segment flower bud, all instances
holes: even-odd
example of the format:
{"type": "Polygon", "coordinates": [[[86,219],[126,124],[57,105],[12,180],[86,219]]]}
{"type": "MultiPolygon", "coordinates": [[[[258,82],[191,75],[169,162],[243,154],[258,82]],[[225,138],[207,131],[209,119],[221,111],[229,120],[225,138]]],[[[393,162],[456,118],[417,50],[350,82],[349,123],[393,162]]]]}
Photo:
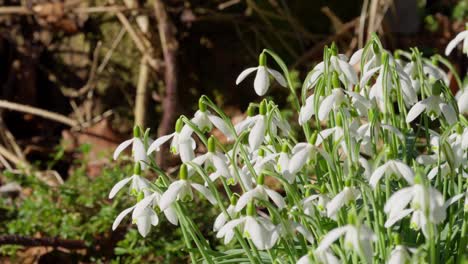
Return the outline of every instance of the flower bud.
{"type": "Polygon", "coordinates": [[[179,175],[180,180],[186,180],[188,175],[188,171],[186,166],[187,165],[183,164],[180,166],[179,175]]]}
{"type": "Polygon", "coordinates": [[[200,111],[202,112],[206,112],[207,108],[207,107],[203,100],[203,98],[202,96],[199,100],[198,104],[199,108],[200,111]]]}
{"type": "Polygon", "coordinates": [[[266,101],[264,100],[260,103],[259,110],[260,115],[266,115],[267,111],[267,108],[266,101]]]}
{"type": "Polygon", "coordinates": [[[347,216],[348,224],[353,225],[355,225],[357,222],[356,216],[354,211],[350,210],[352,211],[349,211],[347,216]]]}
{"type": "Polygon", "coordinates": [[[140,191],[137,196],[137,202],[139,202],[144,199],[144,192],[142,191],[140,191]]]}
{"type": "Polygon", "coordinates": [[[281,152],[285,153],[289,153],[288,152],[289,147],[287,143],[286,142],[282,144],[281,152]]]}
{"type": "Polygon", "coordinates": [[[134,168],[134,174],[137,175],[141,175],[141,167],[140,162],[136,162],[138,163],[135,163],[134,168]]]}
{"type": "Polygon", "coordinates": [[[230,204],[232,205],[236,205],[236,204],[238,200],[236,195],[231,195],[230,200],[230,204]]]}
{"type": "Polygon", "coordinates": [[[259,66],[266,66],[267,60],[266,54],[263,52],[262,52],[259,57],[259,66]]]}
{"type": "Polygon", "coordinates": [[[135,127],[134,125],[133,132],[133,137],[135,138],[139,138],[141,134],[141,131],[139,126],[137,124],[135,127]]]}
{"type": "Polygon", "coordinates": [[[257,180],[257,184],[259,185],[263,185],[264,183],[264,181],[265,177],[263,173],[262,173],[258,176],[257,180]]]}
{"type": "Polygon", "coordinates": [[[310,135],[309,142],[310,144],[314,144],[316,141],[318,136],[318,132],[316,131],[315,130],[311,136],[310,135]]]}
{"type": "Polygon", "coordinates": [[[255,115],[255,106],[251,103],[248,108],[247,111],[247,116],[251,117],[255,115]]]}
{"type": "Polygon", "coordinates": [[[440,95],[442,91],[443,85],[441,80],[440,80],[436,82],[435,82],[433,86],[432,87],[432,94],[438,96],[440,95]]]}
{"type": "Polygon", "coordinates": [[[208,144],[207,142],[208,148],[208,152],[212,152],[211,153],[215,152],[216,148],[215,140],[213,136],[211,136],[208,140],[208,144]]]}
{"type": "Polygon", "coordinates": [[[351,185],[351,179],[346,179],[345,184],[346,187],[350,187],[351,185]]]}
{"type": "Polygon", "coordinates": [[[400,245],[401,243],[401,238],[399,234],[397,233],[393,233],[392,235],[394,244],[396,245],[400,245]]]}
{"type": "Polygon", "coordinates": [[[258,150],[258,156],[260,157],[264,157],[265,155],[265,150],[261,148],[259,149],[258,150]]]}
{"type": "Polygon", "coordinates": [[[175,130],[178,133],[180,133],[182,129],[184,124],[182,120],[182,118],[180,118],[176,121],[175,130]]]}
{"type": "Polygon", "coordinates": [[[254,216],[255,214],[255,209],[254,202],[252,201],[247,204],[246,212],[248,216],[254,216]]]}
{"type": "Polygon", "coordinates": [[[337,56],[338,54],[338,49],[335,42],[332,42],[330,49],[333,56],[337,56]]]}
{"type": "Polygon", "coordinates": [[[341,86],[338,74],[336,71],[333,71],[332,78],[332,84],[334,88],[339,88],[341,86]]]}

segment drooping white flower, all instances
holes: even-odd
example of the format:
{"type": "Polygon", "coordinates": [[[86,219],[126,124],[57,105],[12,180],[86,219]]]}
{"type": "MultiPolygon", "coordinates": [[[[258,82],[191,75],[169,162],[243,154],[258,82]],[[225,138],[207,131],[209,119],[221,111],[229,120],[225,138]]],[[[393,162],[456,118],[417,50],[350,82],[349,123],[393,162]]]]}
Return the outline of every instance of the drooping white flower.
{"type": "Polygon", "coordinates": [[[397,160],[390,160],[376,169],[372,174],[369,180],[370,185],[374,188],[376,187],[380,179],[384,176],[388,177],[391,175],[395,175],[404,178],[409,184],[413,184],[414,180],[414,172],[409,166],[402,162],[397,160]]]}
{"type": "Polygon", "coordinates": [[[283,197],[280,194],[264,185],[264,174],[259,174],[257,181],[257,186],[253,189],[246,192],[241,195],[237,203],[235,208],[236,212],[240,212],[246,205],[254,199],[258,199],[266,201],[270,198],[276,206],[280,209],[285,208],[286,204],[283,197]]]}
{"type": "Polygon", "coordinates": [[[112,199],[125,185],[131,181],[130,189],[131,193],[133,191],[137,193],[142,192],[144,192],[146,196],[149,192],[150,182],[144,178],[140,176],[141,172],[140,162],[135,164],[134,174],[131,176],[123,179],[115,184],[111,190],[109,194],[109,199],[112,199]]]}
{"type": "Polygon", "coordinates": [[[457,101],[457,103],[460,114],[464,115],[468,115],[468,90],[466,87],[465,89],[458,92],[456,97],[457,101]]]}
{"type": "Polygon", "coordinates": [[[376,240],[376,237],[373,233],[367,226],[361,225],[358,228],[357,226],[350,224],[344,226],[336,228],[327,233],[321,241],[319,245],[316,250],[316,252],[324,252],[329,249],[332,244],[340,237],[344,235],[345,236],[344,241],[346,248],[354,251],[363,256],[368,263],[372,263],[373,253],[372,242],[376,240]]]}
{"type": "Polygon", "coordinates": [[[190,180],[186,178],[188,174],[186,165],[182,164],[180,168],[180,180],[175,181],[171,183],[160,199],[159,206],[162,211],[168,208],[177,200],[192,199],[193,195],[192,188],[199,192],[201,194],[213,205],[217,203],[216,199],[208,188],[200,184],[194,183],[190,180]]]}
{"type": "Polygon", "coordinates": [[[451,55],[450,54],[453,50],[459,43],[463,42],[463,53],[464,53],[468,55],[468,30],[467,30],[460,32],[454,39],[450,41],[445,50],[445,55],[447,56],[451,55]]]}
{"type": "Polygon", "coordinates": [[[345,104],[349,104],[349,102],[342,88],[336,88],[334,89],[333,89],[330,95],[329,95],[321,102],[318,114],[319,120],[323,121],[327,119],[329,114],[331,110],[335,110],[344,103],[345,104]]]}
{"type": "Polygon", "coordinates": [[[427,237],[428,233],[427,228],[428,228],[427,223],[430,222],[436,224],[442,222],[446,216],[446,208],[451,204],[461,198],[461,196],[457,196],[450,199],[445,203],[442,194],[436,189],[432,187],[426,187],[421,184],[418,175],[415,179],[415,183],[413,186],[404,188],[394,193],[387,201],[384,207],[384,211],[389,217],[385,223],[385,227],[388,228],[392,226],[397,222],[412,213],[411,223],[411,227],[417,230],[422,229],[424,235],[427,237]],[[404,209],[410,204],[412,205],[409,209],[404,209]]]}
{"type": "MultiPolygon", "coordinates": [[[[145,210],[138,215],[132,214],[132,218],[133,220],[137,225],[139,233],[144,237],[150,232],[151,226],[155,226],[159,224],[159,219],[155,212],[154,211],[149,209],[150,208],[145,208],[145,210]]],[[[116,218],[112,226],[112,230],[115,230],[121,222],[125,216],[129,214],[131,211],[135,212],[134,210],[135,206],[126,209],[121,212],[116,218]]]]}
{"type": "Polygon", "coordinates": [[[341,192],[337,194],[334,198],[332,198],[330,202],[328,202],[326,206],[327,210],[327,215],[329,218],[336,219],[338,211],[344,206],[348,204],[349,202],[354,201],[360,196],[360,192],[357,188],[345,186],[341,192]]]}
{"type": "Polygon", "coordinates": [[[254,72],[256,72],[254,83],[254,89],[256,93],[260,96],[265,95],[270,85],[270,81],[269,76],[271,75],[281,86],[286,87],[287,83],[285,79],[281,73],[273,69],[269,69],[266,65],[266,54],[262,53],[259,59],[259,67],[254,67],[248,68],[243,71],[239,75],[236,80],[236,85],[243,81],[247,76],[254,72]]]}
{"type": "Polygon", "coordinates": [[[341,54],[336,56],[331,56],[330,60],[333,68],[338,74],[341,81],[347,86],[353,85],[358,83],[358,77],[356,72],[352,66],[348,63],[346,56],[345,56],[341,54]]]}
{"type": "Polygon", "coordinates": [[[390,254],[390,256],[387,262],[387,264],[401,264],[408,263],[412,260],[411,259],[410,255],[406,247],[401,245],[397,245],[392,251],[390,254]]]}
{"type": "Polygon", "coordinates": [[[135,126],[134,131],[134,137],[123,142],[116,148],[113,154],[113,159],[116,160],[123,150],[125,150],[128,146],[132,145],[132,155],[134,159],[134,162],[139,162],[141,167],[143,170],[146,168],[146,164],[148,161],[148,159],[146,151],[145,146],[142,139],[140,137],[140,128],[135,126]]]}
{"type": "Polygon", "coordinates": [[[183,122],[180,118],[176,123],[176,132],[171,134],[162,136],[154,141],[149,147],[147,153],[149,155],[154,151],[159,151],[161,146],[162,145],[171,139],[172,139],[170,147],[172,154],[179,154],[182,162],[187,162],[192,160],[195,156],[194,150],[196,146],[196,144],[194,140],[191,136],[193,132],[188,126],[183,126],[183,122]]]}
{"type": "MultiPolygon", "coordinates": [[[[153,191],[153,193],[152,194],[147,196],[136,204],[133,215],[138,216],[142,215],[143,214],[148,210],[153,210],[154,212],[153,208],[157,206],[159,207],[159,204],[161,200],[162,194],[157,191],[153,191]]],[[[178,225],[178,219],[177,215],[173,206],[170,206],[164,210],[162,210],[168,221],[174,225],[178,225]]]]}
{"type": "Polygon", "coordinates": [[[230,217],[234,217],[236,213],[235,210],[235,205],[231,203],[226,210],[226,214],[225,212],[221,212],[217,217],[215,220],[213,228],[213,231],[217,232],[226,224],[230,217]]]}
{"type": "Polygon", "coordinates": [[[255,246],[260,250],[264,250],[271,249],[276,243],[278,239],[278,235],[275,231],[275,226],[268,218],[257,216],[255,216],[255,210],[253,204],[249,203],[247,210],[247,216],[243,216],[237,219],[234,219],[225,224],[218,232],[216,236],[218,238],[224,238],[224,243],[227,244],[231,241],[234,236],[234,229],[239,228],[242,233],[244,237],[251,239],[255,246]]]}
{"type": "Polygon", "coordinates": [[[319,193],[321,194],[314,194],[307,197],[301,201],[302,206],[305,214],[310,216],[314,216],[313,215],[316,210],[318,211],[320,215],[325,216],[326,216],[326,207],[329,202],[330,202],[330,198],[325,194],[319,193]]]}
{"type": "Polygon", "coordinates": [[[297,232],[301,234],[308,242],[312,244],[315,240],[312,234],[302,225],[293,221],[289,220],[288,221],[284,221],[284,223],[282,224],[277,224],[275,232],[277,232],[279,237],[288,237],[288,235],[293,234],[297,232]]]}
{"type": "Polygon", "coordinates": [[[205,109],[203,109],[204,111],[200,110],[196,111],[193,118],[190,120],[202,131],[211,131],[212,128],[215,127],[225,135],[228,140],[232,140],[234,137],[229,127],[223,119],[213,114],[209,111],[205,109]]]}
{"type": "Polygon", "coordinates": [[[457,122],[457,116],[455,111],[451,105],[444,102],[444,101],[439,95],[433,95],[415,104],[409,111],[406,118],[406,122],[409,123],[418,117],[421,113],[425,111],[429,116],[433,120],[438,117],[442,114],[450,125],[457,122]]]}

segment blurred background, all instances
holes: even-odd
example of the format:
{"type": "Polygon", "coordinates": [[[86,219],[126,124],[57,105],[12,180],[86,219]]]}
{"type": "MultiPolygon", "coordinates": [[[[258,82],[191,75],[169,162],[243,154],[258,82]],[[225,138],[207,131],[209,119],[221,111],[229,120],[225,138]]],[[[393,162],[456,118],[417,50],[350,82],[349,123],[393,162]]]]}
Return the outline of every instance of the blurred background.
{"type": "MultiPolygon", "coordinates": [[[[293,72],[293,78],[299,83],[321,58],[324,46],[335,42],[341,53],[348,55],[361,47],[374,32],[389,50],[417,47],[427,56],[443,52],[447,43],[459,32],[465,29],[468,16],[468,0],[332,0],[289,1],[285,0],[206,0],[202,1],[164,0],[0,0],[0,189],[0,263],[7,263],[139,263],[143,262],[174,263],[188,262],[179,231],[163,222],[143,240],[128,221],[113,233],[110,228],[116,215],[130,204],[122,194],[112,201],[106,197],[114,183],[132,171],[128,160],[113,162],[111,153],[119,143],[130,137],[134,124],[150,128],[152,137],[171,133],[176,119],[181,113],[190,116],[197,110],[199,97],[206,93],[235,121],[241,118],[250,101],[259,101],[249,80],[235,86],[235,79],[244,68],[258,65],[258,53],[264,48],[271,49],[281,56],[293,72]]],[[[274,85],[268,94],[282,107],[287,107],[290,102],[288,90],[274,85]]],[[[458,72],[465,73],[467,68],[463,55],[457,50],[450,57],[458,72]]],[[[178,160],[162,154],[158,161],[168,171],[178,160]]],[[[194,215],[206,233],[211,235],[206,219],[216,217],[212,215],[194,215]]],[[[211,212],[211,207],[197,200],[197,206],[211,212]]]]}

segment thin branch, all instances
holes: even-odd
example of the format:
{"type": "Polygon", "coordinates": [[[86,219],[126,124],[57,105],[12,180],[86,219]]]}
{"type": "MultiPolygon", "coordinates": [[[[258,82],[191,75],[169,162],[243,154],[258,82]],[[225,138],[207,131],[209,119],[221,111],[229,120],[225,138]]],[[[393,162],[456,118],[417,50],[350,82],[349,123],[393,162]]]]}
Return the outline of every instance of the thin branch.
{"type": "Polygon", "coordinates": [[[11,102],[4,100],[0,100],[0,108],[8,109],[11,110],[30,114],[42,117],[43,118],[59,122],[60,123],[67,125],[71,127],[74,127],[78,125],[77,121],[66,116],[56,113],[42,109],[26,105],[11,102]]]}

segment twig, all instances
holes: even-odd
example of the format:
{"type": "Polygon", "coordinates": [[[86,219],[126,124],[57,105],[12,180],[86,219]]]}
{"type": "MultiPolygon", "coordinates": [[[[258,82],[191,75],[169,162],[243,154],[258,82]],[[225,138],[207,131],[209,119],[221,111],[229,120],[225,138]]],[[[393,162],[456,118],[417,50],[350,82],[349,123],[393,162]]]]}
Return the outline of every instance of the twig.
{"type": "MultiPolygon", "coordinates": [[[[175,27],[170,20],[167,13],[165,5],[162,0],[154,0],[154,10],[158,25],[159,36],[162,48],[165,65],[165,71],[164,76],[165,80],[166,92],[163,104],[163,108],[164,110],[162,119],[158,130],[158,134],[161,135],[167,134],[172,128],[175,119],[177,103],[177,57],[178,43],[175,36],[175,27]]],[[[158,162],[161,166],[163,163],[162,155],[158,155],[158,162]]]]}
{"type": "Polygon", "coordinates": [[[148,66],[144,57],[141,59],[140,66],[138,80],[136,95],[134,112],[135,118],[135,124],[143,128],[145,127],[146,115],[147,95],[146,97],[147,91],[147,86],[149,71],[148,66]]]}
{"type": "Polygon", "coordinates": [[[23,160],[2,146],[0,144],[0,155],[7,159],[8,160],[13,163],[17,166],[22,166],[29,167],[28,163],[23,160]]]}
{"type": "Polygon", "coordinates": [[[36,238],[28,237],[17,235],[2,235],[0,238],[0,245],[19,245],[31,247],[44,246],[56,247],[60,247],[70,249],[83,249],[88,248],[83,240],[75,240],[55,238],[46,237],[42,238],[36,238]]]}
{"type": "MultiPolygon", "coordinates": [[[[124,6],[114,5],[112,6],[104,6],[86,7],[66,8],[67,12],[76,13],[84,13],[82,14],[91,13],[109,13],[122,12],[126,12],[135,10],[124,6]]],[[[35,13],[34,11],[23,6],[2,6],[0,9],[0,15],[34,15],[35,13]]]]}
{"type": "Polygon", "coordinates": [[[38,108],[26,105],[11,102],[4,100],[0,100],[0,108],[2,108],[20,112],[27,113],[34,115],[39,116],[43,118],[59,122],[66,125],[71,126],[69,127],[74,127],[78,125],[78,122],[75,120],[63,115],[38,108]]]}
{"type": "Polygon", "coordinates": [[[118,34],[113,41],[109,50],[104,57],[102,61],[97,70],[98,74],[102,72],[107,65],[109,61],[113,54],[114,50],[115,50],[122,39],[126,32],[125,28],[121,28],[121,29],[118,34]]]}

